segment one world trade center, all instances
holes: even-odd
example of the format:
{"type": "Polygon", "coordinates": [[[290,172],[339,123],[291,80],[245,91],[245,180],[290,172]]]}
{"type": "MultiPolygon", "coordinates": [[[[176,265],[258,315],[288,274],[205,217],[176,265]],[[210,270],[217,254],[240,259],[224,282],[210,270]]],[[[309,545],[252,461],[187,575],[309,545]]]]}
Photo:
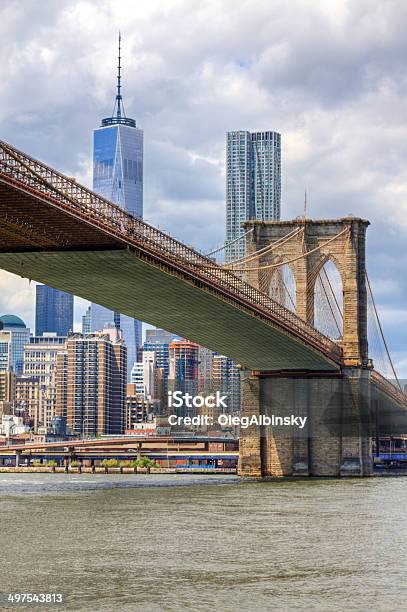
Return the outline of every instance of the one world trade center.
{"type": "MultiPolygon", "coordinates": [[[[121,38],[119,33],[119,44],[117,90],[112,116],[102,120],[100,127],[94,130],[93,147],[93,190],[100,195],[111,201],[116,203],[133,215],[139,218],[143,217],[143,131],[137,127],[134,119],[126,117],[121,92],[121,38]]],[[[98,331],[111,324],[122,330],[125,342],[127,346],[128,380],[134,363],[137,359],[137,352],[141,345],[141,322],[130,317],[110,310],[100,305],[92,303],[89,312],[89,331],[98,331]]]]}

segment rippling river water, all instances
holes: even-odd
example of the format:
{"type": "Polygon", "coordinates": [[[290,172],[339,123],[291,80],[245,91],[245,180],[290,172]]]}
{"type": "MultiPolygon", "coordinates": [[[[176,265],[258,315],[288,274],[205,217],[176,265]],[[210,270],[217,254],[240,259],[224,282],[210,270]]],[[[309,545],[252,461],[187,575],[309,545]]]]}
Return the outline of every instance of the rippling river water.
{"type": "Polygon", "coordinates": [[[0,474],[0,545],[1,549],[0,592],[63,592],[64,604],[50,606],[3,605],[0,609],[30,610],[115,611],[206,611],[331,610],[380,611],[407,610],[407,528],[406,524],[407,478],[381,478],[362,480],[318,480],[259,483],[238,481],[235,477],[176,475],[128,475],[0,474]]]}

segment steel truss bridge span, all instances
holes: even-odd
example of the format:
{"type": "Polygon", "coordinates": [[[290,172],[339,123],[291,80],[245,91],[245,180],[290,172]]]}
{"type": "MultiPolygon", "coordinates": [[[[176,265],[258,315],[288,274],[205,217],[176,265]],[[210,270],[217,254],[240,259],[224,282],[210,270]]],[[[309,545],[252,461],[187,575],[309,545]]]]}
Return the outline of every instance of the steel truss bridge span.
{"type": "Polygon", "coordinates": [[[243,280],[236,274],[219,266],[199,252],[133,216],[69,178],[0,140],[0,268],[26,278],[38,281],[171,331],[229,356],[242,365],[253,370],[305,369],[311,371],[338,371],[342,362],[342,348],[289,310],[243,280]]]}

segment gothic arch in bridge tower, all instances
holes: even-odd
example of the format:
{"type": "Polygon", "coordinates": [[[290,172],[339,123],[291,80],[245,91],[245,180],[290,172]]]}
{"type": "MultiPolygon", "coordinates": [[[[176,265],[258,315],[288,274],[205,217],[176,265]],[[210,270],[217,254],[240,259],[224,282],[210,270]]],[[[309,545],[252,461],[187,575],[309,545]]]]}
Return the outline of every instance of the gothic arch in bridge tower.
{"type": "Polygon", "coordinates": [[[328,257],[321,260],[321,265],[314,275],[313,295],[314,327],[325,335],[338,342],[342,343],[343,333],[343,284],[342,277],[338,268],[334,261],[334,258],[328,257]]]}
{"type": "Polygon", "coordinates": [[[289,310],[296,313],[296,285],[295,272],[290,264],[285,264],[278,268],[265,272],[266,280],[266,291],[271,298],[284,306],[289,310]]]}
{"type": "Polygon", "coordinates": [[[254,229],[247,236],[247,254],[252,257],[258,250],[274,245],[273,250],[267,252],[257,260],[253,260],[247,264],[246,280],[261,290],[266,272],[271,282],[272,274],[282,263],[287,262],[293,274],[296,290],[296,314],[313,326],[315,322],[314,301],[314,290],[318,275],[328,261],[333,262],[342,281],[343,293],[343,343],[344,361],[346,365],[359,366],[367,362],[367,306],[365,276],[365,236],[369,222],[355,217],[348,217],[337,220],[312,220],[296,219],[292,221],[265,222],[255,221],[245,222],[246,229],[254,229]]]}

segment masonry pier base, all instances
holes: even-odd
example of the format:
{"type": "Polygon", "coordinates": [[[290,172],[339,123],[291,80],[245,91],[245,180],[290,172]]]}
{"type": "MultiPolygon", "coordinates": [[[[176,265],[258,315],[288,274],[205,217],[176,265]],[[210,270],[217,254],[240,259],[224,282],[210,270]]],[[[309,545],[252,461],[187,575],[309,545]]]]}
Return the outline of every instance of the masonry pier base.
{"type": "Polygon", "coordinates": [[[370,403],[370,371],[362,368],[344,368],[342,372],[242,372],[242,403],[241,416],[250,417],[264,415],[273,420],[275,424],[252,424],[247,428],[241,428],[240,444],[239,475],[243,477],[268,478],[295,477],[362,477],[372,475],[372,454],[370,428],[372,419],[370,403]],[[295,424],[283,424],[294,421],[295,417],[307,418],[302,428],[295,424]]]}

